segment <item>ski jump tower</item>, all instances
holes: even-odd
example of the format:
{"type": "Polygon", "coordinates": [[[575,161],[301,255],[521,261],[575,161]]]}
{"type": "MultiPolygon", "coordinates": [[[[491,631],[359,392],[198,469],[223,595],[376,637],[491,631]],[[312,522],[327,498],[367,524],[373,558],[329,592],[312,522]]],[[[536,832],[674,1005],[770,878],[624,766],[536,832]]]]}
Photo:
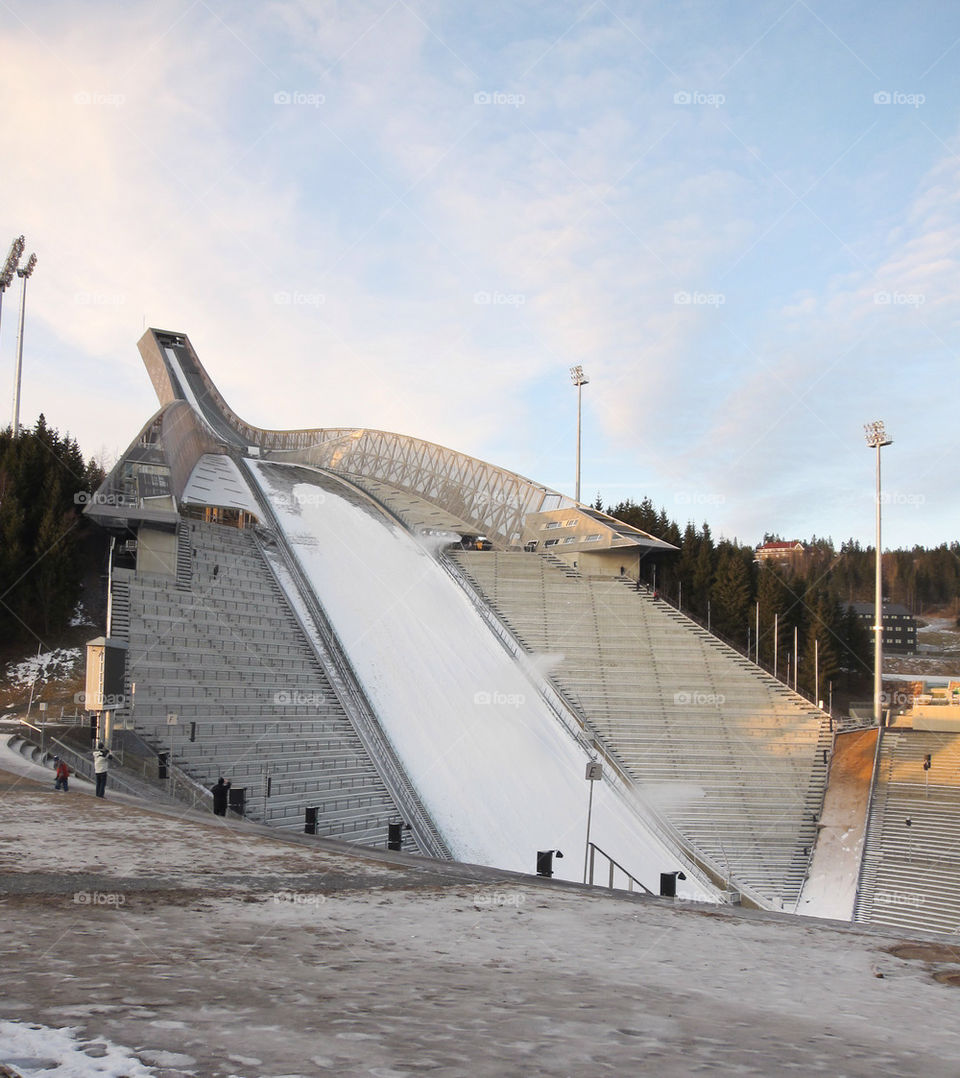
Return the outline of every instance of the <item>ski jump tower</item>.
{"type": "Polygon", "coordinates": [[[668,544],[514,472],[417,438],[359,427],[271,431],[243,422],[227,405],[183,333],[150,329],[138,345],[161,404],[85,509],[114,536],[110,634],[127,642],[127,703],[116,720],[158,750],[167,743],[167,716],[178,715],[170,763],[206,786],[226,774],[242,792],[244,812],[268,823],[373,845],[391,844],[432,855],[532,872],[540,851],[563,848],[557,874],[657,892],[663,875],[688,897],[743,901],[763,908],[795,908],[813,854],[831,744],[826,715],[639,585],[642,562],[674,550],[668,544]],[[591,833],[587,836],[588,766],[596,782],[591,833]]]}

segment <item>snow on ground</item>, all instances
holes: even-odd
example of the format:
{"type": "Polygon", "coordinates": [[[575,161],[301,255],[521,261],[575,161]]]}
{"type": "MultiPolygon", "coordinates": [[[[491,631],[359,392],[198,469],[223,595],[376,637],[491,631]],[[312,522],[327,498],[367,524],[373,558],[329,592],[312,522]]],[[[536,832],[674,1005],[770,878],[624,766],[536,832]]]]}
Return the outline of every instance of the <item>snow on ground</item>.
{"type": "Polygon", "coordinates": [[[70,1027],[52,1028],[39,1024],[0,1020],[1,1062],[14,1069],[23,1078],[149,1078],[157,1073],[154,1069],[145,1067],[128,1049],[122,1048],[101,1037],[87,1038],[78,1035],[78,1030],[70,1027]]]}
{"type": "MultiPolygon", "coordinates": [[[[52,787],[54,781],[53,768],[33,762],[11,747],[15,734],[0,734],[0,770],[9,772],[41,782],[49,782],[52,787]]],[[[69,782],[71,791],[76,783],[78,788],[86,786],[86,792],[93,792],[94,786],[78,776],[71,775],[69,782]]]]}
{"type": "Polygon", "coordinates": [[[866,815],[878,732],[873,729],[838,734],[830,769],[830,779],[818,827],[818,837],[809,873],[796,912],[809,916],[848,920],[853,917],[863,847],[867,823],[866,815]]]}
{"type": "Polygon", "coordinates": [[[921,663],[916,673],[890,673],[884,670],[883,679],[891,681],[913,682],[922,681],[929,687],[947,687],[950,682],[960,680],[960,673],[953,674],[947,673],[928,674],[923,672],[929,664],[921,663]]]}
{"type": "MultiPolygon", "coordinates": [[[[67,854],[71,866],[89,871],[102,871],[108,868],[125,876],[134,874],[146,879],[165,879],[173,875],[184,884],[203,880],[225,868],[235,853],[225,858],[223,848],[208,839],[200,861],[196,849],[181,842],[184,821],[197,819],[221,830],[235,821],[184,807],[165,812],[155,807],[155,814],[139,818],[149,826],[147,832],[124,823],[130,809],[145,807],[143,801],[111,789],[109,779],[104,800],[96,799],[93,784],[72,774],[68,793],[55,791],[53,769],[31,762],[9,747],[10,737],[0,738],[0,772],[34,780],[49,788],[49,800],[30,799],[13,814],[8,803],[0,803],[0,875],[27,863],[36,871],[57,871],[67,854]],[[72,802],[82,795],[82,800],[113,815],[116,826],[109,863],[100,845],[100,830],[74,814],[72,802]],[[44,826],[52,810],[69,828],[65,831],[44,826]],[[155,850],[165,843],[167,855],[160,861],[155,850]]],[[[251,862],[261,871],[280,870],[290,866],[290,851],[246,828],[244,841],[251,862]]],[[[340,868],[348,862],[332,855],[327,867],[340,868]]]]}
{"type": "Polygon", "coordinates": [[[18,663],[12,663],[7,666],[6,679],[9,684],[21,687],[28,686],[35,681],[44,682],[71,676],[81,658],[81,648],[62,648],[40,653],[18,663]]]}
{"type": "Polygon", "coordinates": [[[918,625],[917,629],[918,635],[929,635],[943,633],[960,639],[960,630],[957,625],[956,618],[952,617],[939,617],[927,619],[923,625],[918,625]]]}
{"type": "Polygon", "coordinates": [[[156,1067],[165,1078],[279,1078],[292,1075],[459,1076],[693,1074],[891,1076],[909,1074],[953,1078],[960,1072],[960,1036],[948,1016],[956,1008],[956,950],[952,943],[800,918],[587,891],[520,877],[462,877],[463,866],[437,864],[425,883],[416,860],[397,855],[379,863],[380,877],[370,887],[371,850],[353,858],[321,840],[276,836],[252,852],[246,824],[229,827],[189,817],[159,829],[157,812],[83,799],[61,799],[52,813],[51,793],[0,773],[0,837],[17,833],[20,850],[0,874],[1,1062],[19,1061],[27,1076],[142,1075],[156,1067]],[[270,871],[289,857],[293,875],[339,857],[349,873],[318,895],[302,887],[279,892],[270,871]],[[131,834],[169,879],[145,878],[127,862],[131,834]],[[98,850],[100,875],[91,885],[86,857],[98,850]],[[76,900],[95,885],[110,902],[76,900]],[[30,853],[49,849],[61,842],[59,858],[30,853]],[[197,861],[217,860],[202,880],[197,861]]]}
{"type": "Polygon", "coordinates": [[[90,617],[87,613],[82,600],[79,600],[72,616],[69,622],[70,627],[79,627],[94,624],[90,617]]]}
{"type": "MultiPolygon", "coordinates": [[[[385,730],[414,785],[458,860],[532,872],[538,850],[560,849],[566,855],[553,863],[558,878],[583,879],[589,785],[585,779],[586,754],[562,728],[525,672],[494,637],[468,599],[418,540],[367,504],[358,504],[339,482],[317,475],[316,484],[303,482],[307,470],[252,461],[253,470],[271,500],[289,542],[318,595],[385,730]]],[[[660,873],[681,867],[648,826],[603,782],[595,785],[591,839],[656,892],[660,873]]],[[[677,889],[688,897],[708,897],[692,879],[677,889]]]]}
{"type": "Polygon", "coordinates": [[[884,678],[892,680],[924,680],[930,685],[945,685],[951,680],[957,680],[960,675],[954,672],[960,669],[960,633],[953,618],[931,618],[926,625],[918,627],[918,645],[916,654],[901,655],[887,650],[884,654],[884,678]]]}

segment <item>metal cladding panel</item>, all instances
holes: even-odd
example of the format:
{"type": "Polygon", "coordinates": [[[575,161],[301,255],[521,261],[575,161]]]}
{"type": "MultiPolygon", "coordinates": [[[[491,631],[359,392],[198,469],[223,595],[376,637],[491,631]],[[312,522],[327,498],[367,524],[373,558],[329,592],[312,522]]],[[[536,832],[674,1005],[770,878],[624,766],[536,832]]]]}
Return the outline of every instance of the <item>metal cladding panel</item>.
{"type": "Polygon", "coordinates": [[[171,474],[170,481],[172,492],[179,501],[197,462],[205,453],[219,453],[224,451],[223,445],[214,439],[190,404],[180,399],[165,410],[162,417],[161,442],[171,474]]]}
{"type": "Polygon", "coordinates": [[[169,405],[180,398],[180,394],[171,375],[161,346],[157,338],[157,330],[150,329],[143,335],[138,343],[138,347],[161,406],[169,405]]]}

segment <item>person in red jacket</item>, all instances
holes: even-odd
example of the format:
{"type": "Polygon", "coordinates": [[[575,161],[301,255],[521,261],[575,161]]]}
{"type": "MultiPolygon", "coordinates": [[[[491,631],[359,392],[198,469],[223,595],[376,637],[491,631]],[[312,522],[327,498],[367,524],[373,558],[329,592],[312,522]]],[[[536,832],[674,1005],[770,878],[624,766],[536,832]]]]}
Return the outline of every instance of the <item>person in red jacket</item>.
{"type": "Polygon", "coordinates": [[[63,760],[58,756],[54,758],[56,780],[55,783],[55,790],[62,790],[68,793],[68,780],[71,773],[69,768],[63,760]]]}

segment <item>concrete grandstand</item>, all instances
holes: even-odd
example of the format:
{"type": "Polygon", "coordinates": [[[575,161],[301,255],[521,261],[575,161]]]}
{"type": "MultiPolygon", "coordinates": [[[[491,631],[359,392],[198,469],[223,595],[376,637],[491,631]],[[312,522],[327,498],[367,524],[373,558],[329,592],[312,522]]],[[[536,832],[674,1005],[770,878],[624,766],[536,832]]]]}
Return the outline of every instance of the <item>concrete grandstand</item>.
{"type": "Polygon", "coordinates": [[[515,473],[415,438],[362,428],[271,431],[245,424],[226,405],[184,334],[150,329],[138,344],[161,405],[85,509],[114,536],[109,636],[127,644],[125,700],[103,723],[116,739],[132,731],[200,784],[229,776],[248,816],[269,824],[375,846],[386,844],[390,824],[410,851],[532,872],[539,851],[560,849],[557,875],[658,892],[664,874],[683,896],[788,910],[797,908],[816,843],[833,738],[829,716],[633,581],[643,560],[672,547],[515,473]],[[603,778],[589,788],[585,768],[600,762],[603,778]],[[586,832],[589,789],[594,789],[589,851],[586,832]]]}

